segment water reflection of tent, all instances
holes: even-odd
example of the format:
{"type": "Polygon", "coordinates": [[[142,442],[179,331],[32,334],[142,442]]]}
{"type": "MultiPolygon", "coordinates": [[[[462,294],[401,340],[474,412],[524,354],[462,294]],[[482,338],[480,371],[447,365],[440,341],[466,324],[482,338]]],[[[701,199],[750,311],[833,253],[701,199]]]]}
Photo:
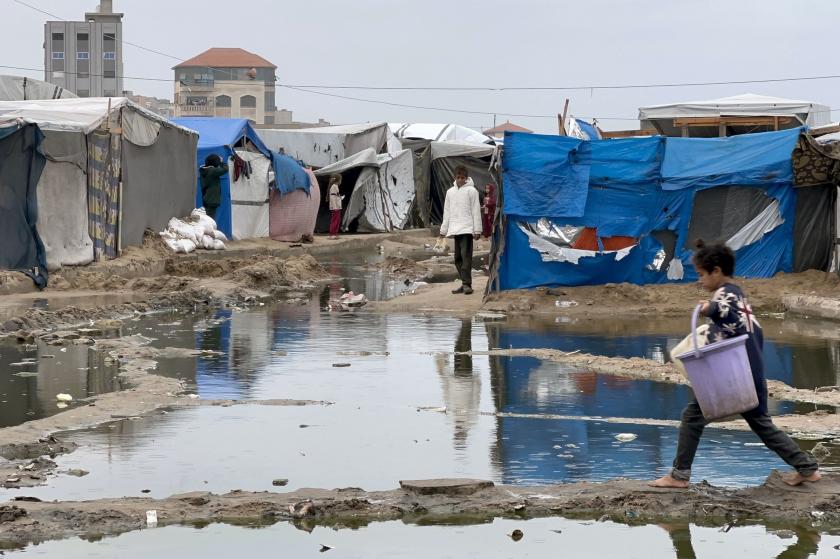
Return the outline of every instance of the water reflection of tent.
{"type": "Polygon", "coordinates": [[[697,238],[726,240],[738,255],[738,275],[749,277],[769,277],[777,273],[814,269],[829,270],[833,249],[832,222],[836,214],[836,178],[829,173],[813,172],[823,161],[830,170],[837,163],[797,128],[792,130],[709,139],[655,137],[584,141],[568,137],[513,133],[506,136],[504,158],[503,216],[499,234],[504,235],[498,269],[494,269],[493,289],[527,288],[548,285],[586,285],[612,282],[649,283],[697,279],[690,261],[693,243],[697,238]]]}

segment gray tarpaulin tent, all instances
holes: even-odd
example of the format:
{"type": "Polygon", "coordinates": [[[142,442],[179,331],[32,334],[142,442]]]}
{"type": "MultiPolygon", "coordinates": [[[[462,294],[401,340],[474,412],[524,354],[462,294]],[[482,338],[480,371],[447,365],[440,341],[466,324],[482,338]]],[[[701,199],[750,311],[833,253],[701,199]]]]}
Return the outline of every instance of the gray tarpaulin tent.
{"type": "Polygon", "coordinates": [[[454,171],[459,166],[465,166],[481,196],[484,195],[486,183],[494,182],[490,172],[490,161],[497,148],[492,145],[457,142],[431,142],[431,172],[430,205],[429,215],[431,223],[440,225],[443,215],[443,208],[446,192],[454,183],[454,171]]]}
{"type": "Polygon", "coordinates": [[[386,123],[370,123],[300,129],[257,129],[257,133],[270,150],[281,151],[313,168],[319,168],[334,164],[370,148],[376,153],[384,153],[390,132],[386,123]]]}
{"type": "Polygon", "coordinates": [[[40,288],[46,286],[45,254],[36,226],[37,218],[36,185],[46,162],[39,149],[43,137],[36,125],[10,123],[0,129],[0,269],[23,271],[32,277],[40,288]]]}
{"type": "Polygon", "coordinates": [[[59,86],[27,77],[7,75],[0,75],[0,101],[38,100],[43,99],[57,99],[78,98],[75,94],[59,86]]]}
{"type": "Polygon", "coordinates": [[[116,257],[124,246],[141,245],[145,229],[161,230],[171,217],[187,215],[194,207],[196,178],[195,165],[197,134],[167,121],[124,98],[77,98],[33,101],[0,102],[0,123],[11,121],[36,123],[45,135],[43,150],[48,162],[37,186],[37,202],[39,210],[38,231],[45,245],[48,269],[56,269],[64,265],[82,265],[103,257],[116,257]]]}
{"type": "MultiPolygon", "coordinates": [[[[321,191],[327,192],[329,175],[340,174],[342,178],[341,192],[345,196],[342,229],[346,231],[371,232],[386,232],[405,228],[410,225],[411,210],[415,201],[414,167],[411,150],[403,150],[395,154],[377,154],[372,147],[334,164],[314,172],[324,183],[321,191]]],[[[324,201],[319,216],[319,224],[324,227],[328,219],[328,207],[324,201]]]]}

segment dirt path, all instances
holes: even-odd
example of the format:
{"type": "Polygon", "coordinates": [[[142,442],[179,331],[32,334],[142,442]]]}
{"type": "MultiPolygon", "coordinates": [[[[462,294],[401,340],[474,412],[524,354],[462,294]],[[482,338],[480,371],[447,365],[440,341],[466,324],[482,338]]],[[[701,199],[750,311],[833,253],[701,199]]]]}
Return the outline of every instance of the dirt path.
{"type": "Polygon", "coordinates": [[[407,294],[387,301],[375,302],[369,306],[375,311],[384,313],[407,312],[412,312],[436,314],[449,314],[459,316],[472,316],[483,307],[482,295],[486,286],[487,278],[483,276],[475,276],[473,280],[473,287],[475,291],[472,295],[452,294],[452,290],[460,287],[460,281],[430,284],[419,289],[413,294],[407,294]]]}
{"type": "Polygon", "coordinates": [[[402,482],[404,488],[389,491],[371,492],[353,488],[332,490],[304,489],[290,493],[252,493],[235,491],[224,495],[190,493],[159,500],[136,498],[109,499],[85,502],[14,502],[0,508],[0,543],[7,548],[74,536],[102,537],[139,529],[146,525],[146,511],[155,510],[159,525],[205,522],[290,521],[302,527],[318,525],[362,525],[372,522],[401,519],[405,522],[444,521],[448,519],[505,517],[528,518],[562,515],[597,519],[605,515],[614,521],[636,523],[669,520],[688,520],[699,523],[776,522],[809,524],[818,523],[823,531],[840,526],[840,475],[825,475],[821,482],[797,488],[788,488],[774,471],[762,486],[736,490],[714,487],[704,482],[683,490],[654,489],[639,481],[619,480],[603,483],[581,483],[535,487],[501,486],[474,480],[441,480],[402,482]]]}

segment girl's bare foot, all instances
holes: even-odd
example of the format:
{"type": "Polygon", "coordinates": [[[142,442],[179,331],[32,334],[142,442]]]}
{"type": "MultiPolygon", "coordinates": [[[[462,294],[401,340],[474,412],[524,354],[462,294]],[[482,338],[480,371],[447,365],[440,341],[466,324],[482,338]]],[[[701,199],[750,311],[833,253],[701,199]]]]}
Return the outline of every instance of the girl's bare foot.
{"type": "Polygon", "coordinates": [[[782,480],[787,484],[791,486],[797,486],[807,482],[818,482],[821,478],[821,472],[816,471],[810,475],[806,476],[801,475],[799,472],[792,472],[782,475],[782,480]]]}
{"type": "Polygon", "coordinates": [[[689,482],[685,480],[680,480],[673,478],[670,474],[653,481],[649,482],[648,485],[653,487],[668,488],[688,488],[689,482]]]}

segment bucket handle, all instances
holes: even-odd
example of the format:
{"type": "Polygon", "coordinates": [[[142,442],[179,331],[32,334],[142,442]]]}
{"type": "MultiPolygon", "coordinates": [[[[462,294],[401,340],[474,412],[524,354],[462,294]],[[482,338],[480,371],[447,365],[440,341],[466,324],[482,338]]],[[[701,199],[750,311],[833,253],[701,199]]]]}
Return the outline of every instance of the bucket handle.
{"type": "Polygon", "coordinates": [[[693,348],[695,356],[698,360],[701,356],[698,344],[697,337],[697,323],[700,312],[703,306],[702,304],[696,306],[692,316],[691,327],[693,344],[693,348]]]}

